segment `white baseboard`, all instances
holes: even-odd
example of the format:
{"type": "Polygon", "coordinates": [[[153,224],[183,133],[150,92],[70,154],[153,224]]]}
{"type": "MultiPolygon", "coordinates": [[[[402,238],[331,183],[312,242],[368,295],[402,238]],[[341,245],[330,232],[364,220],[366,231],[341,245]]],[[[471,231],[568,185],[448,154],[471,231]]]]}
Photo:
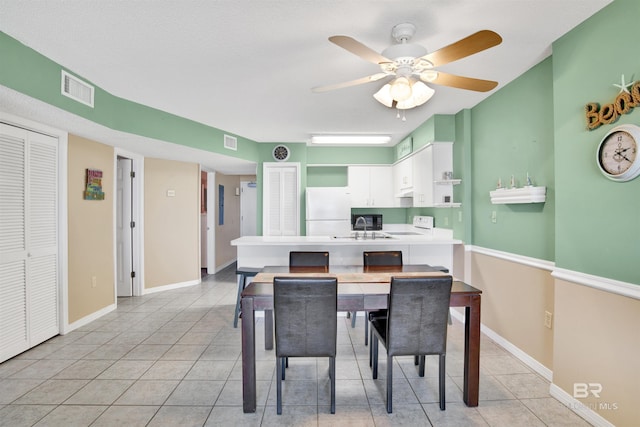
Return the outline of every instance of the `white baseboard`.
{"type": "Polygon", "coordinates": [[[196,279],[198,280],[189,281],[178,283],[161,286],[154,287],[150,288],[143,288],[143,295],[159,292],[186,287],[196,285],[201,283],[201,279],[196,279]]]}
{"type": "Polygon", "coordinates": [[[103,316],[113,311],[117,308],[117,305],[114,303],[78,320],[70,324],[64,325],[60,333],[62,336],[76,329],[86,325],[91,322],[98,319],[103,316]]]}
{"type": "MultiPolygon", "coordinates": [[[[566,406],[571,410],[591,424],[597,427],[616,427],[600,415],[587,405],[574,398],[552,382],[549,390],[550,395],[566,406]]],[[[553,376],[553,372],[517,347],[486,326],[481,325],[481,331],[495,342],[543,377],[549,381],[552,381],[553,376]]],[[[452,317],[459,321],[464,323],[465,319],[464,313],[457,310],[451,310],[452,317]]]]}
{"type": "Polygon", "coordinates": [[[588,422],[594,426],[599,427],[616,427],[587,405],[583,403],[573,397],[555,384],[551,384],[549,392],[552,396],[588,422]]]}
{"type": "MultiPolygon", "coordinates": [[[[553,372],[548,368],[511,343],[495,332],[481,323],[481,331],[499,345],[514,356],[519,360],[549,381],[552,381],[553,376],[553,372]]],[[[454,309],[455,310],[450,310],[452,317],[463,323],[465,322],[465,317],[464,313],[454,309]]]]}
{"type": "Polygon", "coordinates": [[[548,368],[510,342],[505,339],[495,332],[486,326],[482,325],[480,330],[495,342],[536,372],[550,382],[553,380],[553,371],[548,368]]]}
{"type": "Polygon", "coordinates": [[[235,259],[223,264],[215,267],[215,273],[217,273],[231,265],[237,261],[235,259]]]}

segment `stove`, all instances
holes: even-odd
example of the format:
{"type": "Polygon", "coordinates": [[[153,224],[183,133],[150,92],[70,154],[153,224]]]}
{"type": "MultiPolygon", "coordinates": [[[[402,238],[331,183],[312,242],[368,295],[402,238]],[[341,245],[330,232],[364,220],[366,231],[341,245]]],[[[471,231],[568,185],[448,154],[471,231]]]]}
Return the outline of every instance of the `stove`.
{"type": "Polygon", "coordinates": [[[429,230],[433,229],[434,225],[434,218],[430,216],[414,216],[413,221],[413,226],[417,228],[425,229],[429,229],[429,230]]]}

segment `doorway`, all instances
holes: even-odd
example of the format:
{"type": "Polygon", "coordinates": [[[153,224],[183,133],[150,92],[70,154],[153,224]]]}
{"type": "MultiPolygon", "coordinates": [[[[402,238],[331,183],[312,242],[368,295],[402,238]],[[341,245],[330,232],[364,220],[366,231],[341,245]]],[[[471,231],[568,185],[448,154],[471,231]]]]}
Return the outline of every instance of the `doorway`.
{"type": "Polygon", "coordinates": [[[241,226],[241,236],[255,236],[257,228],[257,185],[255,181],[241,181],[241,195],[240,204],[241,226]]]}
{"type": "Polygon", "coordinates": [[[141,232],[142,189],[141,187],[142,179],[140,170],[142,169],[142,157],[117,149],[116,154],[116,194],[115,198],[116,220],[115,238],[116,246],[116,297],[126,297],[142,295],[142,268],[141,261],[142,257],[141,232]]]}
{"type": "Polygon", "coordinates": [[[201,170],[201,216],[200,227],[201,267],[202,275],[216,273],[215,250],[215,187],[216,181],[215,176],[215,172],[201,170]]]}

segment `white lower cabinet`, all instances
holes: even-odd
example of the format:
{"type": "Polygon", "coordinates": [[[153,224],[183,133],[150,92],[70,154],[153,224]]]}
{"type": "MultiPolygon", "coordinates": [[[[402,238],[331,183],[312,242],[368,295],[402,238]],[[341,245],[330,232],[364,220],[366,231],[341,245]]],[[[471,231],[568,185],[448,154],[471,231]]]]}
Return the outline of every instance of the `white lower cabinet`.
{"type": "Polygon", "coordinates": [[[353,208],[376,207],[380,208],[391,207],[395,207],[396,203],[393,192],[393,174],[391,165],[377,165],[373,166],[348,166],[348,181],[351,197],[351,203],[353,208]]]}

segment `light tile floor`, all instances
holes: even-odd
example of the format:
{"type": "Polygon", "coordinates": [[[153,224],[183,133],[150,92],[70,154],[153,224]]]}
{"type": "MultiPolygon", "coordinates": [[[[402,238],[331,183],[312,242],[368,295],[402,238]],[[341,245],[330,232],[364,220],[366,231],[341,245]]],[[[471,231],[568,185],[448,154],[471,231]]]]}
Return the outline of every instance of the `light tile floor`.
{"type": "Polygon", "coordinates": [[[346,318],[339,318],[337,370],[336,415],[329,414],[328,363],[326,359],[291,359],[283,389],[283,415],[275,415],[275,352],[264,350],[262,320],[257,320],[257,413],[242,413],[241,358],[240,329],[233,329],[232,322],[236,291],[235,270],[232,266],[215,275],[207,276],[200,285],[138,297],[119,298],[117,310],[64,336],[58,336],[0,365],[0,426],[227,426],[323,426],[327,425],[380,426],[589,426],[586,422],[549,395],[549,383],[486,337],[482,337],[481,356],[480,405],[474,409],[462,404],[462,374],[463,328],[457,321],[449,327],[446,388],[447,409],[440,412],[437,401],[437,358],[428,358],[426,378],[420,378],[411,358],[398,358],[394,363],[394,414],[387,414],[385,408],[385,358],[381,353],[379,379],[372,381],[361,316],[354,330],[346,318]]]}

